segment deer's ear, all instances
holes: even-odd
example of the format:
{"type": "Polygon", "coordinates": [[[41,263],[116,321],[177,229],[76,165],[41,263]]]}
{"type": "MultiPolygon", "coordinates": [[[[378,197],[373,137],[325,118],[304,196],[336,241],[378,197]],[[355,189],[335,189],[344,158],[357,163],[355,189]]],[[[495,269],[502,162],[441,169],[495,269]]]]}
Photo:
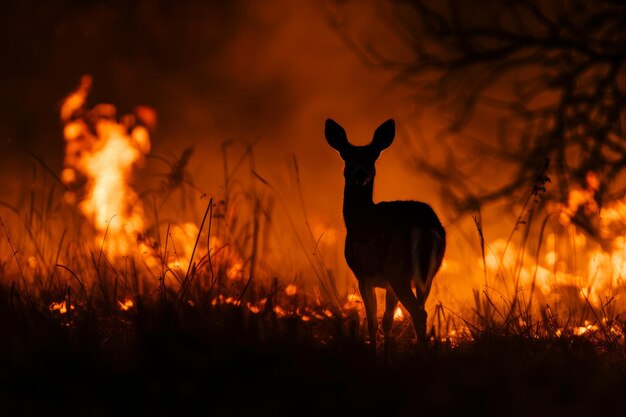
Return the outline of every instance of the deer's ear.
{"type": "Polygon", "coordinates": [[[327,119],[325,125],[325,136],[328,143],[331,147],[338,151],[342,154],[348,149],[350,145],[347,139],[346,131],[337,123],[331,119],[327,119]]]}
{"type": "Polygon", "coordinates": [[[392,143],[394,139],[395,135],[395,123],[393,119],[389,119],[379,126],[376,130],[372,141],[370,146],[379,152],[389,147],[392,143]]]}

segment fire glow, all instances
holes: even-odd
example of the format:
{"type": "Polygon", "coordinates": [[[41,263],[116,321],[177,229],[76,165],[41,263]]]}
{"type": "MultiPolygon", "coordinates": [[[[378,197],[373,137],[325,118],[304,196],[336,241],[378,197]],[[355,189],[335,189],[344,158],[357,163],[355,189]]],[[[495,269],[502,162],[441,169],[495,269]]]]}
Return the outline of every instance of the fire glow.
{"type": "MultiPolygon", "coordinates": [[[[272,295],[242,302],[242,297],[251,281],[251,261],[231,242],[217,234],[198,239],[202,232],[196,224],[187,221],[169,225],[163,248],[151,242],[158,240],[148,232],[151,221],[147,217],[138,191],[133,188],[133,178],[151,149],[150,132],[156,125],[156,113],[148,107],[138,107],[133,115],[118,117],[115,107],[103,103],[87,109],[86,102],[93,80],[85,75],[77,89],[66,98],[61,108],[66,154],[61,179],[66,188],[65,201],[76,208],[91,224],[96,234],[93,248],[101,250],[112,262],[121,257],[140,258],[157,280],[169,275],[180,290],[191,271],[199,271],[215,286],[214,276],[224,276],[218,287],[224,292],[210,298],[207,303],[214,307],[231,306],[244,309],[251,314],[270,312],[280,317],[297,317],[302,321],[335,319],[356,312],[363,320],[363,302],[355,290],[339,295],[340,309],[329,308],[321,299],[319,289],[309,282],[281,284],[282,304],[271,301],[272,295]],[[300,305],[314,298],[317,306],[300,305]],[[191,264],[194,251],[198,253],[198,262],[191,264]],[[237,292],[227,294],[227,288],[237,288],[237,292]]],[[[474,263],[474,268],[484,269],[486,279],[485,294],[491,294],[494,289],[509,297],[528,297],[523,303],[538,299],[533,308],[545,313],[545,306],[556,310],[569,302],[563,294],[573,288],[577,295],[575,303],[601,310],[612,302],[620,308],[597,318],[547,329],[542,332],[556,338],[567,334],[589,337],[605,332],[611,337],[623,339],[622,326],[614,319],[622,305],[621,296],[622,278],[626,272],[626,241],[622,233],[626,228],[626,200],[615,200],[600,208],[593,197],[601,185],[596,174],[588,172],[586,187],[572,189],[567,204],[548,204],[547,211],[561,231],[546,232],[537,254],[525,253],[514,239],[486,242],[485,256],[472,259],[446,259],[439,277],[435,281],[436,302],[442,306],[452,305],[444,292],[437,293],[437,287],[462,276],[464,262],[474,263]],[[600,243],[593,241],[578,229],[573,219],[580,210],[588,214],[596,213],[600,219],[600,243]],[[572,264],[571,254],[576,254],[577,262],[572,264]],[[505,283],[517,282],[516,287],[505,283]]],[[[431,305],[429,312],[429,327],[436,328],[438,340],[457,344],[459,340],[471,339],[471,328],[465,321],[444,327],[431,305]]],[[[333,227],[324,228],[317,221],[313,226],[316,236],[331,236],[324,244],[337,245],[342,241],[333,227]]],[[[473,299],[455,295],[457,302],[451,315],[476,308],[473,299]]],[[[516,324],[522,329],[537,329],[537,322],[520,311],[516,324]]],[[[117,299],[117,309],[129,312],[136,308],[134,300],[128,297],[117,299]]],[[[67,314],[68,309],[65,300],[50,304],[51,311],[67,314]]],[[[394,313],[394,321],[399,325],[407,320],[406,312],[398,307],[394,313]]],[[[32,255],[27,263],[33,270],[39,262],[32,255]]],[[[185,303],[193,308],[198,303],[189,298],[185,303]]],[[[256,276],[258,282],[268,281],[268,277],[256,276]]],[[[385,305],[381,298],[378,306],[385,305]]]]}
{"type": "MultiPolygon", "coordinates": [[[[140,121],[147,124],[154,123],[154,117],[149,116],[141,119],[137,116],[128,115],[123,117],[118,121],[115,107],[111,105],[101,104],[89,109],[85,108],[86,101],[92,82],[91,76],[83,76],[79,88],[66,98],[61,108],[61,119],[65,125],[63,130],[66,146],[65,167],[61,174],[61,179],[68,189],[66,200],[71,203],[76,203],[82,214],[91,221],[97,232],[97,244],[101,246],[106,254],[112,257],[123,256],[138,250],[138,239],[145,231],[143,204],[131,185],[134,168],[143,161],[144,157],[150,150],[150,137],[146,126],[137,123],[140,121]]],[[[142,108],[137,114],[154,114],[148,108],[142,108]]]]}

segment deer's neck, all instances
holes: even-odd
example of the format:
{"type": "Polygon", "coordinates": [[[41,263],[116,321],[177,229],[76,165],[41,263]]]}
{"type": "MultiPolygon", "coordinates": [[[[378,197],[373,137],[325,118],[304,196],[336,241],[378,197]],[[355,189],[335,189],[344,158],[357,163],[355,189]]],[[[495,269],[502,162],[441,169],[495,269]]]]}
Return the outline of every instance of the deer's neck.
{"type": "Polygon", "coordinates": [[[350,185],[346,184],[344,190],[343,215],[347,230],[355,229],[359,229],[363,226],[367,226],[370,222],[374,206],[373,197],[373,186],[374,180],[363,186],[355,185],[350,185]]]}

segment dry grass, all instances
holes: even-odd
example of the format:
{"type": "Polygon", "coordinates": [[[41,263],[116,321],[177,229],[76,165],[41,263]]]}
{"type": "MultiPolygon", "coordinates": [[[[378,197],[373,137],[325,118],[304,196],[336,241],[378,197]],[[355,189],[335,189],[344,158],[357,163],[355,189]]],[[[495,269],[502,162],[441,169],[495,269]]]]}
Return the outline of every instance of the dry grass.
{"type": "MultiPolygon", "coordinates": [[[[476,292],[473,315],[464,318],[440,304],[431,318],[433,332],[430,346],[418,354],[413,348],[413,332],[408,320],[398,323],[394,332],[396,339],[387,367],[369,357],[363,323],[356,309],[338,309],[346,301],[334,291],[320,252],[308,258],[322,290],[286,295],[282,278],[266,279],[272,268],[264,263],[264,230],[271,226],[272,186],[260,177],[254,186],[238,188],[225,167],[225,194],[221,200],[207,200],[193,244],[193,260],[187,268],[173,268],[166,263],[166,252],[172,249],[171,228],[154,210],[152,236],[143,237],[159,255],[161,274],[150,275],[140,256],[109,260],[103,248],[81,243],[91,240],[89,225],[60,201],[60,192],[49,185],[49,176],[36,176],[27,195],[3,216],[0,272],[0,378],[0,413],[4,415],[173,415],[200,408],[205,415],[264,415],[341,412],[346,414],[375,413],[382,415],[585,415],[616,410],[626,378],[623,339],[610,333],[615,324],[622,324],[611,301],[600,308],[585,305],[580,316],[559,317],[545,307],[538,316],[525,294],[515,291],[512,297],[493,301],[490,291],[476,292]],[[230,280],[228,249],[243,261],[244,279],[230,280]],[[590,319],[597,328],[579,336],[568,330],[590,319]],[[212,236],[222,237],[222,247],[199,248],[212,236]],[[442,337],[461,325],[465,330],[455,337],[442,337]],[[130,309],[121,308],[128,299],[134,302],[130,309]]],[[[303,248],[315,248],[315,240],[311,234],[300,238],[303,248]]],[[[477,220],[483,255],[488,247],[477,220]]]]}

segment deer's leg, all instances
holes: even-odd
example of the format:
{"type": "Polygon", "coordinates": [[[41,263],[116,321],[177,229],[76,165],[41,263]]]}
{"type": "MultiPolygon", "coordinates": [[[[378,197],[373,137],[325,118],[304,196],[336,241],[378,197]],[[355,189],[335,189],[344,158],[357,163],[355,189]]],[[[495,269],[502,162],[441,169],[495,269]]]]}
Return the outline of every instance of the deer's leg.
{"type": "Polygon", "coordinates": [[[376,353],[376,338],[378,326],[377,315],[377,304],[375,290],[374,286],[364,281],[359,281],[359,290],[365,306],[369,335],[370,345],[373,352],[376,353]]]}
{"type": "Polygon", "coordinates": [[[401,282],[395,282],[391,283],[393,289],[398,299],[409,313],[412,319],[416,334],[418,346],[422,346],[426,339],[426,328],[427,314],[422,303],[420,303],[411,288],[411,284],[409,280],[401,282]]]}
{"type": "Polygon", "coordinates": [[[391,342],[391,334],[392,330],[395,311],[398,304],[398,299],[395,294],[391,288],[387,288],[386,293],[386,304],[382,322],[384,335],[384,359],[386,363],[388,361],[391,342]]]}

